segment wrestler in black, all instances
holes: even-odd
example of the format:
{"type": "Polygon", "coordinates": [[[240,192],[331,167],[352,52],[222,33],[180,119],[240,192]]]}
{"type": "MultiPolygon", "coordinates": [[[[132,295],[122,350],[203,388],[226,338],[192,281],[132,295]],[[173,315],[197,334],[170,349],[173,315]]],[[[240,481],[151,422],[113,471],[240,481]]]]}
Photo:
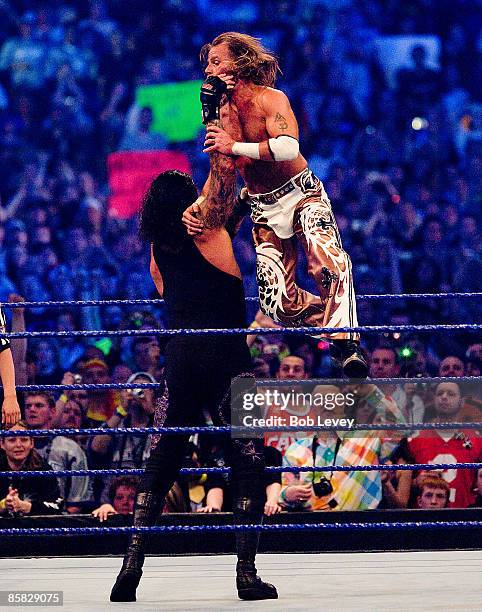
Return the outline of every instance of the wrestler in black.
{"type": "MultiPolygon", "coordinates": [[[[234,161],[215,152],[211,157],[211,186],[206,198],[203,221],[208,230],[194,240],[187,236],[181,220],[183,210],[199,196],[190,176],[176,171],[164,172],[154,180],[143,200],[140,225],[141,236],[151,242],[151,274],[158,290],[165,300],[170,328],[230,328],[246,326],[245,299],[240,271],[234,257],[231,239],[225,226],[236,205],[236,191],[234,161]]],[[[169,392],[169,402],[165,426],[187,426],[199,424],[203,408],[208,408],[215,423],[227,423],[229,404],[224,400],[234,377],[250,374],[250,354],[244,336],[175,336],[166,345],[166,381],[169,392]],[[218,415],[215,407],[221,407],[218,415]]],[[[188,436],[168,435],[162,437],[150,456],[138,490],[135,509],[134,526],[148,526],[154,524],[163,506],[165,496],[177,477],[188,442],[188,436]]],[[[264,464],[262,439],[239,439],[231,442],[231,461],[234,490],[234,519],[237,524],[261,523],[265,498],[262,478],[264,464]]],[[[237,533],[237,588],[240,599],[277,599],[277,592],[274,586],[264,582],[257,576],[255,562],[259,533],[249,532],[237,533]]],[[[131,538],[121,571],[111,593],[110,601],[135,601],[137,588],[142,574],[145,534],[134,534],[131,538]]]]}

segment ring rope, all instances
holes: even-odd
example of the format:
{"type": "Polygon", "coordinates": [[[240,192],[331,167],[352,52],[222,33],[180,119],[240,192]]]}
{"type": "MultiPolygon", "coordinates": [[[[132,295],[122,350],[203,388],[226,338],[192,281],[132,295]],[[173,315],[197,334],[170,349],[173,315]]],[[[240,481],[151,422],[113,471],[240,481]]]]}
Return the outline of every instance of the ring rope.
{"type": "MultiPolygon", "coordinates": [[[[68,385],[69,384],[21,385],[16,386],[17,391],[50,391],[55,392],[77,390],[87,390],[132,389],[136,388],[149,389],[156,389],[164,386],[163,383],[109,383],[95,384],[79,383],[68,385]]],[[[473,382],[482,381],[482,376],[463,376],[459,377],[416,377],[398,378],[394,377],[388,378],[370,378],[365,381],[368,384],[404,384],[413,382],[428,384],[428,383],[469,381],[473,382]]],[[[333,384],[349,384],[349,379],[332,378],[327,379],[303,379],[303,385],[316,384],[314,385],[333,384]]],[[[278,386],[291,386],[294,380],[270,379],[257,379],[255,383],[259,386],[275,385],[278,386]]]]}
{"type": "MultiPolygon", "coordinates": [[[[118,305],[163,305],[166,301],[162,299],[148,299],[114,300],[81,300],[59,301],[40,301],[36,302],[32,301],[20,302],[0,302],[0,307],[4,308],[30,308],[49,307],[54,308],[77,307],[118,305]]],[[[447,299],[470,298],[482,297],[482,292],[451,292],[447,293],[424,293],[402,294],[365,294],[355,296],[357,300],[379,300],[383,299],[388,300],[417,299],[447,299]]],[[[247,302],[259,302],[259,298],[249,296],[245,298],[247,302]]]]}
{"type": "Polygon", "coordinates": [[[84,390],[91,391],[95,390],[124,389],[157,389],[165,386],[163,383],[142,383],[114,383],[92,384],[80,384],[62,385],[17,385],[16,387],[17,391],[24,391],[28,392],[41,391],[51,391],[53,392],[67,390],[84,390]]]}
{"type": "MultiPolygon", "coordinates": [[[[482,527],[482,521],[442,521],[438,522],[411,522],[337,523],[261,525],[217,525],[177,526],[78,528],[0,529],[0,535],[87,535],[100,532],[124,534],[147,532],[178,532],[183,533],[197,531],[265,531],[340,530],[415,529],[478,528],[482,527]]],[[[280,333],[320,333],[320,328],[305,327],[301,328],[278,328],[274,330],[264,328],[232,329],[135,330],[51,332],[18,332],[0,335],[7,338],[60,337],[76,337],[157,335],[161,336],[180,335],[230,335],[280,333]]],[[[264,469],[269,472],[342,471],[377,471],[459,469],[478,469],[482,463],[451,464],[408,464],[384,466],[358,466],[268,467],[264,469]]],[[[458,330],[476,330],[482,328],[482,324],[443,324],[439,325],[368,326],[346,328],[323,328],[323,333],[458,330]]],[[[189,433],[184,430],[229,431],[229,427],[203,428],[128,428],[109,431],[91,430],[29,430],[29,435],[83,435],[137,433],[189,433]]],[[[38,307],[94,306],[119,304],[132,305],[163,304],[165,300],[93,300],[87,301],[0,303],[0,306],[13,308],[38,307]]],[[[79,476],[135,473],[140,475],[145,470],[96,470],[50,471],[20,471],[15,474],[20,477],[51,476],[79,476]]],[[[448,293],[444,294],[415,294],[361,295],[357,299],[427,299],[480,297],[482,293],[448,293]]],[[[65,389],[148,388],[161,386],[153,383],[140,384],[92,385],[34,385],[19,387],[19,390],[48,388],[65,389]]],[[[416,429],[436,428],[443,429],[475,426],[479,428],[482,424],[418,424],[416,429]]],[[[211,472],[225,473],[231,470],[226,468],[182,468],[179,473],[201,474],[211,472]]],[[[374,426],[379,430],[407,429],[411,425],[393,424],[385,426],[374,426]]],[[[16,432],[0,432],[1,437],[12,434],[16,432]]],[[[11,472],[0,472],[0,476],[11,476],[11,472]]],[[[285,431],[292,428],[271,428],[275,430],[285,431]]],[[[372,429],[373,425],[366,424],[363,429],[372,429]]],[[[258,301],[258,298],[247,298],[246,301],[258,301]]],[[[400,385],[401,379],[393,379],[400,385]]],[[[462,377],[472,380],[476,377],[462,377]]],[[[303,428],[296,427],[297,432],[303,428]]],[[[347,429],[358,429],[362,426],[347,429]]]]}
{"type": "MultiPolygon", "coordinates": [[[[386,431],[425,430],[482,429],[482,422],[452,422],[448,423],[404,423],[382,424],[355,424],[351,426],[337,425],[316,425],[268,426],[260,428],[236,426],[191,426],[153,427],[103,428],[67,429],[63,428],[22,430],[21,437],[73,436],[82,435],[137,435],[152,434],[191,435],[199,433],[237,433],[246,432],[253,435],[260,429],[264,431],[274,432],[331,431],[386,431]]],[[[0,438],[9,437],[19,437],[18,430],[0,430],[0,438]]]]}
{"type": "Polygon", "coordinates": [[[326,530],[330,531],[353,530],[370,530],[393,529],[412,530],[428,528],[432,529],[463,528],[469,529],[482,527],[482,521],[462,521],[439,521],[381,522],[364,523],[356,522],[329,523],[257,524],[217,525],[187,525],[136,527],[82,527],[64,528],[56,527],[0,529],[0,536],[13,536],[36,535],[41,536],[74,535],[115,534],[151,533],[183,533],[215,531],[229,532],[248,531],[264,532],[269,531],[307,531],[326,530]]]}
{"type": "Polygon", "coordinates": [[[17,339],[23,338],[90,337],[157,336],[171,336],[240,335],[286,334],[308,334],[323,336],[327,334],[344,333],[414,332],[423,331],[474,331],[482,329],[482,323],[436,324],[412,325],[381,325],[346,327],[288,327],[266,328],[242,328],[158,329],[120,330],[91,330],[18,332],[0,333],[0,338],[17,339]]]}
{"type": "MultiPolygon", "coordinates": [[[[443,377],[439,376],[429,377],[409,377],[403,378],[399,377],[369,378],[361,380],[362,383],[371,384],[402,384],[414,382],[415,383],[447,382],[476,381],[482,381],[482,375],[476,376],[443,377]]],[[[301,382],[302,384],[315,385],[340,384],[345,385],[350,384],[349,379],[344,378],[306,379],[299,381],[292,379],[256,379],[256,386],[263,386],[269,385],[280,386],[292,386],[296,382],[301,382]]]]}
{"type": "MultiPolygon", "coordinates": [[[[428,471],[458,469],[477,469],[482,468],[482,461],[473,463],[431,464],[361,465],[353,466],[342,465],[312,466],[265,466],[265,472],[272,473],[328,472],[347,472],[356,471],[360,472],[377,471],[428,471]]],[[[94,469],[72,470],[50,470],[14,471],[15,477],[29,478],[38,477],[70,477],[99,476],[142,475],[145,470],[141,468],[126,468],[124,469],[94,469]]],[[[201,467],[199,468],[181,468],[179,473],[185,475],[216,473],[217,474],[228,474],[232,471],[230,467],[201,467]]],[[[0,471],[0,477],[12,478],[12,471],[0,471]]]]}

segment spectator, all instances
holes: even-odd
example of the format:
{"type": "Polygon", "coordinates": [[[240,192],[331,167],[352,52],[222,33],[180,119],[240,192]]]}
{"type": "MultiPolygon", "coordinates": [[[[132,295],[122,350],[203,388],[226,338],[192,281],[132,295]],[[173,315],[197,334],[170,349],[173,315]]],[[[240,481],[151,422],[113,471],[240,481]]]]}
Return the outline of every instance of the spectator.
{"type": "Polygon", "coordinates": [[[34,40],[33,32],[36,19],[34,12],[27,12],[21,17],[19,26],[20,32],[20,37],[14,37],[10,38],[5,42],[0,51],[0,70],[4,71],[6,70],[10,71],[12,85],[16,88],[38,89],[42,84],[45,77],[42,64],[44,57],[45,49],[43,44],[34,40]]]}
{"type": "Polygon", "coordinates": [[[477,507],[482,508],[482,468],[479,468],[477,472],[476,492],[477,496],[475,502],[468,507],[477,507]]]}
{"type": "Polygon", "coordinates": [[[62,376],[62,372],[59,366],[58,355],[56,345],[51,340],[47,339],[43,340],[41,339],[33,345],[33,356],[36,365],[35,384],[57,384],[62,376]]]}
{"type": "MultiPolygon", "coordinates": [[[[88,395],[86,390],[80,389],[78,390],[64,391],[58,398],[55,405],[55,413],[52,419],[52,427],[66,427],[79,428],[87,425],[88,395]],[[67,403],[71,402],[70,406],[66,408],[67,403]],[[63,425],[68,422],[70,425],[63,425]]],[[[82,377],[78,374],[74,375],[72,372],[66,371],[61,381],[61,385],[72,385],[81,383],[82,377]]]]}
{"type": "MultiPolygon", "coordinates": [[[[151,446],[149,436],[138,436],[126,434],[112,436],[106,435],[93,436],[89,446],[89,456],[93,465],[109,466],[115,469],[142,469],[150,455],[151,446]]],[[[121,391],[121,398],[122,406],[100,427],[110,429],[132,427],[147,427],[152,426],[154,412],[155,408],[154,393],[152,389],[130,389],[121,391]]],[[[128,379],[128,383],[149,383],[156,382],[151,375],[146,372],[137,372],[128,379]]],[[[110,483],[110,479],[106,479],[101,496],[101,503],[107,502],[110,483]]]]}
{"type": "Polygon", "coordinates": [[[115,514],[129,515],[133,513],[137,486],[137,478],[126,476],[121,476],[114,479],[109,488],[109,503],[105,503],[95,509],[92,513],[94,517],[99,518],[100,522],[106,521],[109,516],[115,514]]]}
{"type": "Polygon", "coordinates": [[[476,343],[478,344],[473,344],[468,347],[466,356],[471,359],[477,359],[481,361],[482,361],[482,343],[476,343]]]}
{"type": "Polygon", "coordinates": [[[281,380],[291,379],[298,380],[307,379],[308,375],[305,368],[305,362],[302,357],[294,356],[286,356],[281,360],[276,377],[281,380]]]}
{"type": "Polygon", "coordinates": [[[44,460],[34,448],[34,442],[32,437],[21,434],[28,430],[28,425],[23,421],[19,421],[7,429],[19,432],[18,436],[1,438],[0,443],[0,471],[12,471],[11,477],[0,479],[0,514],[24,515],[61,514],[63,500],[60,495],[59,487],[55,477],[28,477],[16,476],[15,472],[22,471],[52,470],[51,466],[44,460]]]}
{"type": "MultiPolygon", "coordinates": [[[[59,357],[59,362],[64,369],[70,369],[75,362],[80,359],[84,352],[84,345],[74,337],[63,337],[57,339],[57,349],[59,357]]],[[[71,312],[65,312],[59,314],[57,318],[56,330],[62,332],[67,332],[74,331],[76,328],[75,320],[71,312]]]]}
{"type": "Polygon", "coordinates": [[[306,378],[311,378],[315,369],[315,362],[316,358],[315,353],[315,349],[316,343],[306,340],[296,346],[292,352],[293,356],[299,357],[303,359],[305,367],[306,378]]]}
{"type": "MultiPolygon", "coordinates": [[[[276,379],[300,381],[308,378],[305,369],[305,363],[303,358],[294,356],[286,356],[281,361],[276,375],[276,379]]],[[[282,406],[278,404],[266,406],[264,416],[265,418],[282,416],[284,415],[303,416],[307,415],[314,419],[317,414],[317,410],[313,407],[293,401],[286,406],[282,406]]],[[[265,445],[273,447],[280,451],[283,454],[290,444],[292,444],[298,435],[305,435],[310,436],[309,432],[298,434],[295,432],[265,432],[265,445]]],[[[301,392],[305,390],[301,385],[295,385],[289,388],[290,391],[301,392]]]]}
{"type": "MultiPolygon", "coordinates": [[[[120,401],[117,392],[111,389],[103,390],[89,391],[87,405],[87,418],[93,426],[97,426],[101,423],[106,421],[114,415],[116,410],[120,408],[120,401]]],[[[102,358],[89,358],[83,365],[82,370],[82,380],[83,384],[107,384],[111,382],[108,365],[102,358]]]]}
{"type": "Polygon", "coordinates": [[[370,364],[370,376],[374,378],[395,378],[399,376],[400,372],[400,366],[398,362],[398,354],[392,347],[379,346],[374,349],[371,355],[370,364]]]}
{"type": "MultiPolygon", "coordinates": [[[[49,463],[53,470],[82,470],[89,469],[85,453],[75,441],[63,436],[35,437],[35,448],[39,455],[49,463]]],[[[26,421],[30,429],[50,429],[55,411],[55,402],[52,396],[46,392],[33,392],[24,394],[24,400],[26,421]]],[[[58,478],[61,494],[65,502],[65,508],[68,513],[79,513],[92,503],[92,492],[89,476],[77,476],[73,478],[63,477],[58,478]]]]}
{"type": "Polygon", "coordinates": [[[446,508],[448,504],[450,492],[450,486],[444,479],[438,476],[425,475],[419,482],[418,486],[419,492],[417,496],[417,506],[422,509],[435,509],[446,508]]]}
{"type": "MultiPolygon", "coordinates": [[[[403,385],[387,384],[383,383],[382,387],[385,394],[393,399],[393,400],[402,412],[405,422],[423,422],[425,407],[422,399],[415,391],[417,390],[411,385],[403,385]]],[[[391,347],[379,346],[374,349],[371,355],[369,372],[372,378],[398,378],[400,375],[400,369],[399,356],[396,350],[391,347]]]]}
{"type": "Polygon", "coordinates": [[[133,346],[134,366],[136,371],[148,372],[153,377],[157,380],[160,380],[161,375],[160,368],[160,348],[158,340],[156,337],[141,337],[135,339],[133,346]]]}
{"type": "MultiPolygon", "coordinates": [[[[301,472],[299,476],[289,473],[283,473],[283,486],[280,497],[282,506],[289,510],[359,510],[377,507],[381,499],[381,482],[379,472],[335,472],[329,475],[329,479],[319,480],[324,477],[318,472],[301,472]],[[326,485],[323,491],[316,491],[314,485],[322,482],[326,485]]],[[[304,467],[311,466],[322,467],[334,464],[339,465],[377,465],[381,447],[380,441],[375,437],[355,440],[343,434],[343,438],[329,434],[319,438],[305,438],[297,440],[287,448],[283,458],[283,466],[292,467],[304,467]]]]}
{"type": "MultiPolygon", "coordinates": [[[[232,510],[232,500],[229,479],[224,478],[224,474],[209,473],[206,481],[204,487],[206,494],[205,504],[196,511],[207,513],[232,510]]],[[[268,517],[281,511],[281,507],[278,503],[281,490],[281,473],[266,473],[264,477],[266,498],[264,512],[268,517]]],[[[272,447],[264,446],[264,453],[266,466],[282,466],[282,455],[278,450],[272,447]]],[[[218,454],[212,456],[206,465],[214,467],[223,467],[225,464],[223,457],[218,454]]]]}
{"type": "Polygon", "coordinates": [[[482,375],[482,360],[474,357],[469,357],[466,362],[466,369],[465,374],[468,376],[474,376],[474,377],[482,375]]]}
{"type": "MultiPolygon", "coordinates": [[[[289,510],[359,510],[379,507],[382,495],[382,485],[380,471],[331,472],[328,479],[324,473],[312,471],[298,474],[284,473],[281,495],[282,505],[289,510]],[[322,483],[325,491],[316,490],[317,483],[322,483]]],[[[321,467],[331,465],[378,465],[387,459],[393,450],[393,439],[389,436],[382,438],[378,432],[333,432],[323,431],[311,438],[307,437],[295,440],[286,450],[283,459],[283,466],[314,466],[321,467]]],[[[363,422],[371,422],[367,417],[360,418],[360,409],[369,408],[371,414],[384,417],[391,413],[390,421],[396,420],[396,415],[391,412],[397,408],[375,385],[360,384],[345,388],[345,399],[350,391],[355,396],[355,405],[351,408],[355,416],[363,422]]],[[[350,405],[345,403],[344,411],[350,417],[350,405]]]]}
{"type": "MultiPolygon", "coordinates": [[[[482,457],[482,439],[472,431],[428,430],[416,433],[408,442],[408,448],[411,459],[414,463],[468,463],[480,461],[482,457]]],[[[446,382],[437,384],[435,392],[435,422],[457,422],[460,417],[460,413],[463,403],[460,386],[454,382],[446,382]]],[[[450,485],[449,507],[464,508],[473,503],[474,497],[473,493],[474,471],[465,469],[459,470],[443,470],[442,476],[450,485]]]]}
{"type": "Polygon", "coordinates": [[[403,111],[404,115],[410,117],[419,116],[426,117],[429,110],[436,102],[441,94],[441,85],[438,73],[427,66],[426,62],[427,58],[427,53],[424,45],[413,45],[411,52],[412,67],[404,68],[400,70],[397,76],[397,82],[399,102],[399,107],[403,111]]]}
{"type": "Polygon", "coordinates": [[[155,150],[164,150],[166,147],[166,141],[162,134],[150,132],[153,119],[152,109],[148,107],[140,108],[135,105],[131,111],[125,133],[119,145],[119,150],[130,150],[134,151],[155,150]]]}
{"type": "Polygon", "coordinates": [[[408,338],[400,353],[400,358],[403,359],[401,370],[402,376],[411,377],[429,377],[438,370],[438,364],[439,360],[437,356],[425,348],[424,343],[416,337],[408,338]]]}
{"type": "MultiPolygon", "coordinates": [[[[409,502],[412,479],[412,475],[410,471],[404,470],[399,470],[395,471],[385,471],[381,472],[382,486],[382,500],[378,508],[406,508],[409,502]]],[[[398,457],[397,464],[407,463],[400,457],[398,457]]],[[[385,465],[393,465],[392,461],[387,461],[385,465]]]]}
{"type": "Polygon", "coordinates": [[[462,360],[458,357],[453,355],[449,355],[443,359],[440,363],[439,368],[439,376],[444,377],[460,377],[464,376],[464,364],[462,360]]]}
{"type": "Polygon", "coordinates": [[[258,357],[254,358],[252,362],[252,366],[253,372],[256,378],[263,378],[267,379],[271,378],[271,373],[270,364],[268,360],[263,355],[258,357]]]}
{"type": "MultiPolygon", "coordinates": [[[[80,402],[76,400],[75,397],[67,397],[65,403],[59,404],[59,402],[56,403],[56,415],[57,421],[53,420],[52,422],[52,426],[64,429],[82,429],[85,425],[86,420],[84,408],[80,402]],[[59,406],[61,406],[60,415],[57,411],[59,406]]],[[[77,434],[68,437],[74,440],[82,449],[85,453],[87,451],[87,447],[90,437],[86,435],[77,434]]],[[[74,391],[70,393],[75,393],[74,391]]]]}

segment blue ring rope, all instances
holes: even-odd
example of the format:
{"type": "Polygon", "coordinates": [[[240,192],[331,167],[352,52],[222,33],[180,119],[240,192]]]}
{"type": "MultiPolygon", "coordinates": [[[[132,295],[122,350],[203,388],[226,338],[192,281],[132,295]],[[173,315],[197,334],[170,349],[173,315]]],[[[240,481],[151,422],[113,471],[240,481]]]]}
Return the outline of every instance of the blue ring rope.
{"type": "MultiPolygon", "coordinates": [[[[59,301],[35,301],[16,302],[12,303],[8,302],[0,302],[0,307],[4,308],[32,308],[47,307],[56,308],[79,307],[122,305],[164,305],[165,299],[148,299],[114,300],[81,300],[59,301]]],[[[448,299],[471,298],[482,297],[482,292],[451,292],[449,293],[424,293],[402,294],[363,294],[355,296],[357,300],[379,300],[383,299],[388,301],[392,300],[419,299],[448,299]]],[[[245,298],[247,302],[259,302],[259,298],[250,296],[245,298]]]]}
{"type": "MultiPolygon", "coordinates": [[[[95,306],[124,305],[162,305],[166,301],[162,299],[144,299],[120,300],[81,300],[59,301],[32,301],[9,303],[11,302],[0,302],[0,307],[4,308],[33,308],[45,307],[57,308],[95,306]]],[[[379,300],[383,299],[388,301],[392,300],[437,299],[448,299],[471,298],[482,297],[482,292],[450,292],[448,293],[423,293],[401,294],[363,294],[355,296],[357,300],[379,300]]],[[[246,297],[246,302],[259,302],[259,297],[246,297]]]]}
{"type": "Polygon", "coordinates": [[[24,528],[0,529],[0,536],[23,536],[27,535],[40,536],[89,535],[148,533],[185,533],[213,531],[218,532],[254,531],[258,532],[277,531],[310,531],[323,530],[332,531],[355,530],[369,531],[387,529],[399,529],[404,530],[461,528],[469,529],[482,527],[482,521],[436,521],[384,522],[362,523],[358,522],[281,524],[197,525],[154,526],[146,527],[111,527],[37,528],[24,528]]]}
{"type": "MultiPolygon", "coordinates": [[[[50,391],[54,392],[68,390],[88,390],[131,389],[137,388],[148,389],[150,388],[155,389],[163,386],[163,383],[114,383],[92,384],[79,383],[70,385],[19,385],[16,387],[17,391],[50,391]]],[[[369,378],[361,382],[369,384],[388,384],[423,383],[423,384],[454,381],[455,382],[469,381],[473,382],[482,381],[482,376],[462,376],[460,377],[417,377],[399,378],[395,377],[387,378],[369,378]]],[[[328,379],[303,379],[301,382],[305,385],[316,385],[337,384],[344,385],[349,384],[349,379],[326,378],[328,379]]],[[[290,386],[294,384],[293,378],[289,380],[275,379],[256,379],[257,386],[264,386],[272,385],[281,386],[290,386]]]]}
{"type": "MultiPolygon", "coordinates": [[[[356,381],[365,384],[391,384],[402,385],[406,383],[436,383],[443,382],[482,381],[482,375],[477,376],[443,377],[440,376],[429,377],[411,377],[403,378],[399,377],[373,378],[369,377],[364,379],[356,381]]],[[[270,385],[277,386],[292,386],[301,383],[303,386],[308,385],[326,385],[337,384],[344,385],[351,384],[350,379],[342,378],[306,379],[267,379],[256,379],[256,386],[266,386],[270,385]]]]}
{"type": "Polygon", "coordinates": [[[328,334],[349,333],[413,332],[426,331],[474,331],[482,329],[482,323],[465,324],[435,324],[413,325],[389,325],[346,327],[290,327],[268,328],[242,328],[158,329],[122,330],[96,330],[48,331],[0,333],[0,338],[16,339],[25,338],[90,337],[163,336],[203,336],[255,335],[278,334],[278,333],[299,335],[304,334],[316,335],[322,337],[328,334]]]}
{"type": "MultiPolygon", "coordinates": [[[[67,429],[63,428],[22,430],[21,435],[19,436],[18,430],[0,430],[0,438],[7,437],[32,437],[92,435],[134,435],[155,434],[188,435],[207,433],[239,433],[243,432],[252,435],[259,431],[255,428],[251,427],[223,426],[196,426],[176,427],[155,427],[103,428],[67,429]]],[[[449,423],[404,423],[382,424],[356,424],[351,427],[338,425],[272,426],[260,428],[263,432],[274,432],[331,431],[384,431],[429,430],[482,429],[482,422],[451,422],[449,423]]]]}
{"type": "Polygon", "coordinates": [[[50,391],[54,392],[66,390],[88,390],[86,391],[117,389],[121,390],[126,389],[157,389],[165,386],[163,383],[115,383],[93,384],[88,384],[78,383],[80,384],[64,385],[16,385],[16,391],[32,392],[37,391],[50,391]]]}
{"type": "MultiPolygon", "coordinates": [[[[435,471],[453,469],[477,469],[482,468],[482,461],[473,463],[431,464],[369,465],[345,466],[334,465],[320,466],[265,466],[265,472],[270,473],[337,472],[400,471],[435,471]]],[[[54,477],[115,476],[127,475],[138,476],[144,474],[144,469],[99,469],[67,470],[7,471],[0,471],[0,477],[11,478],[13,474],[17,478],[54,477]]],[[[200,468],[181,468],[179,473],[185,475],[216,473],[227,474],[231,473],[231,467],[202,467],[200,468]]]]}

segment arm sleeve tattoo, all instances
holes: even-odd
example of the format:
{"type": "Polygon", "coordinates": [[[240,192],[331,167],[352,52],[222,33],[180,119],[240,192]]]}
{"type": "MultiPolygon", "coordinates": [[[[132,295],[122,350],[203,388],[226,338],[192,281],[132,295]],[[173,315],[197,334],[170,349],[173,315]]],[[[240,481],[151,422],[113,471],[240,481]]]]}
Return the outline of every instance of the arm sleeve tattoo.
{"type": "MultiPolygon", "coordinates": [[[[236,194],[236,186],[235,163],[233,158],[220,153],[217,150],[210,153],[211,179],[205,205],[203,217],[205,227],[211,229],[224,226],[233,211],[237,199],[236,194]]],[[[221,126],[221,122],[217,120],[209,123],[221,126]]]]}

